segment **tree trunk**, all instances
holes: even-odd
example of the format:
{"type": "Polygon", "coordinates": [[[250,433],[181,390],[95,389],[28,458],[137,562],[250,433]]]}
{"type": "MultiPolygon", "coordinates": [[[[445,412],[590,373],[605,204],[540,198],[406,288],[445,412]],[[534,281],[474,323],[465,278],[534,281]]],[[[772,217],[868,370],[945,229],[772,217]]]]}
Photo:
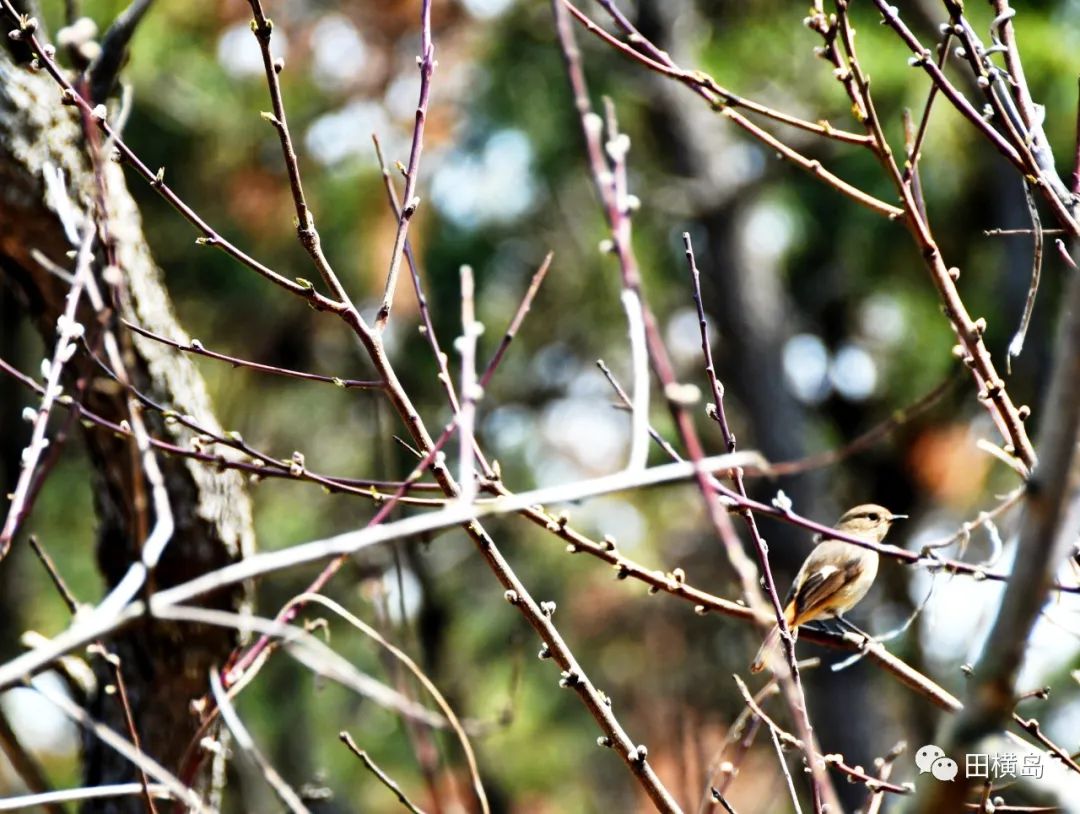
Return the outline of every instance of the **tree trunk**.
{"type": "MultiPolygon", "coordinates": [[[[81,126],[72,109],[61,105],[59,88],[45,73],[31,73],[0,48],[0,278],[16,291],[25,310],[50,348],[69,284],[38,262],[42,254],[60,267],[71,268],[66,254],[72,247],[46,194],[43,172],[48,164],[63,170],[68,196],[81,217],[93,217],[96,182],[81,126]]],[[[118,165],[106,159],[104,173],[108,213],[108,240],[123,281],[111,286],[102,279],[104,249],[99,251],[93,268],[109,306],[103,316],[84,308],[80,313],[88,347],[100,354],[102,326],[108,325],[118,337],[130,381],[136,389],[210,430],[218,429],[203,380],[187,357],[123,329],[121,317],[178,341],[189,341],[175,319],[163,282],[142,234],[140,216],[118,165]]],[[[236,643],[231,632],[146,619],[111,638],[106,645],[120,658],[131,709],[143,750],[175,772],[199,725],[190,702],[206,693],[208,670],[224,661],[236,643]]],[[[158,456],[177,528],[159,565],[150,576],[151,588],[166,588],[236,560],[252,548],[251,505],[238,473],[216,471],[185,457],[158,456]]],[[[83,435],[93,469],[97,528],[97,560],[107,586],[112,587],[136,557],[153,519],[148,486],[132,439],[89,426],[83,435]]],[[[116,424],[128,417],[127,394],[82,348],[71,361],[64,391],[74,395],[82,388],[82,404],[116,424]]],[[[91,737],[85,741],[85,781],[91,785],[136,780],[134,766],[91,737]]],[[[96,659],[99,682],[86,705],[94,716],[125,736],[129,731],[116,695],[103,691],[115,678],[103,660],[96,659]]],[[[147,409],[142,413],[150,434],[183,446],[189,446],[193,433],[147,409]]],[[[87,811],[143,811],[145,803],[136,797],[89,804],[87,811]]],[[[234,608],[243,599],[239,591],[206,598],[208,606],[234,608]]]]}

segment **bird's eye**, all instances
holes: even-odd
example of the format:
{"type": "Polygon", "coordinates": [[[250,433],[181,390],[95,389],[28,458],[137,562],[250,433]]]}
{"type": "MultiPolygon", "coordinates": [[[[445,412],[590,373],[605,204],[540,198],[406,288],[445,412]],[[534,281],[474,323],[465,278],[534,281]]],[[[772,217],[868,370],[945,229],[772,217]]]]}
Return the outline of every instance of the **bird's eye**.
{"type": "Polygon", "coordinates": [[[872,522],[878,522],[880,518],[879,514],[875,512],[872,512],[867,515],[869,520],[872,522]]]}

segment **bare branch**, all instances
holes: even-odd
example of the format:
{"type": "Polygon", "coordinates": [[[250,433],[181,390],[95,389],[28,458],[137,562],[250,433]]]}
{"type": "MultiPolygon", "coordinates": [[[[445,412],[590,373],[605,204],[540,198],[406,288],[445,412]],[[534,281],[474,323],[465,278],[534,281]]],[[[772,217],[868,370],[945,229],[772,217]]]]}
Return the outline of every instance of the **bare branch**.
{"type": "Polygon", "coordinates": [[[408,798],[397,783],[378,766],[370,757],[366,751],[359,748],[348,732],[342,731],[338,736],[342,741],[363,763],[366,768],[386,787],[393,792],[403,806],[414,814],[426,814],[423,810],[414,805],[408,798]]]}
{"type": "Polygon", "coordinates": [[[436,64],[431,24],[431,0],[421,0],[421,54],[418,59],[420,74],[420,88],[408,165],[405,172],[404,204],[400,212],[383,299],[375,319],[376,332],[382,332],[389,318],[402,256],[405,246],[409,225],[420,203],[416,193],[419,166],[431,89],[431,78],[436,64]]]}

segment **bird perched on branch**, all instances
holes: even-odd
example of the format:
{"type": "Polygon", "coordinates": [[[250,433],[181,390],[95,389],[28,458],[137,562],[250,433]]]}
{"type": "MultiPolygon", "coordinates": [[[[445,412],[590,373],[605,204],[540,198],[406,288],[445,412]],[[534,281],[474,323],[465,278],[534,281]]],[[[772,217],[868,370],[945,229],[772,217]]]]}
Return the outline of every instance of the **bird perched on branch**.
{"type": "MultiPolygon", "coordinates": [[[[815,620],[838,618],[854,606],[865,596],[875,579],[879,563],[879,553],[848,542],[823,537],[800,567],[785,603],[784,616],[788,627],[795,635],[799,626],[815,620]]],[[[850,509],[839,519],[834,528],[848,536],[874,543],[882,542],[894,521],[908,516],[894,514],[879,504],[863,504],[850,509]]],[[[774,649],[779,637],[779,628],[775,625],[765,639],[749,669],[756,674],[764,668],[766,659],[774,649]]]]}

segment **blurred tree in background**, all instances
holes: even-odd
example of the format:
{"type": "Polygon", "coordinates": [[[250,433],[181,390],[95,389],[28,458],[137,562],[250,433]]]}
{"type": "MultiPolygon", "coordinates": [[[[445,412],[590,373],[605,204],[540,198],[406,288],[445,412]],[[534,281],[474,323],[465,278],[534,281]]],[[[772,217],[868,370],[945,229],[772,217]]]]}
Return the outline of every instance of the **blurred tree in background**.
{"type": "MultiPolygon", "coordinates": [[[[967,704],[972,664],[991,666],[986,646],[1014,562],[1031,561],[1020,500],[1031,462],[998,428],[972,375],[927,257],[900,217],[883,217],[797,166],[726,117],[734,109],[793,150],[888,206],[904,208],[811,12],[794,4],[641,0],[622,9],[646,41],[661,49],[696,82],[706,73],[731,93],[813,125],[796,128],[747,111],[730,96],[715,105],[572,23],[595,112],[609,100],[623,135],[640,283],[680,388],[653,378],[649,422],[689,459],[680,409],[710,455],[729,451],[711,404],[684,233],[695,248],[712,352],[737,450],[756,450],[777,469],[745,478],[781,598],[812,543],[812,530],[785,517],[784,506],[828,526],[849,506],[870,501],[909,515],[888,541],[923,558],[914,564],[884,557],[876,586],[850,617],[909,668],[967,704]],[[857,145],[811,131],[821,121],[862,139],[857,145]],[[953,573],[930,556],[968,563],[970,573],[953,573]]],[[[407,178],[417,108],[423,5],[415,1],[265,2],[280,85],[306,194],[327,260],[366,323],[374,326],[400,226],[371,138],[377,135],[398,197],[415,182],[408,236],[453,388],[462,389],[462,265],[475,275],[479,368],[482,372],[549,251],[554,257],[524,321],[476,406],[476,442],[514,493],[621,472],[631,451],[634,422],[596,362],[636,393],[621,270],[591,171],[550,3],[497,0],[436,1],[430,8],[435,58],[417,177],[407,178]]],[[[768,725],[752,715],[737,685],[766,628],[689,602],[677,582],[754,608],[693,480],[553,505],[547,525],[499,514],[484,525],[535,600],[556,603],[553,621],[671,798],[684,810],[792,811],[768,725]],[[558,536],[567,526],[643,566],[662,591],[558,536]]],[[[574,690],[575,681],[536,658],[540,644],[460,525],[358,551],[323,591],[411,656],[465,723],[492,811],[650,811],[641,754],[615,758],[574,690]]],[[[251,464],[253,449],[284,463],[283,476],[232,475],[213,522],[202,512],[202,490],[218,487],[164,464],[179,519],[187,499],[215,548],[193,556],[175,540],[139,598],[241,558],[250,541],[267,553],[365,527],[425,455],[385,391],[267,374],[146,340],[113,321],[133,377],[180,417],[204,408],[176,405],[159,368],[184,364],[204,379],[221,437],[175,429],[176,417],[144,405],[149,434],[251,464]],[[358,479],[353,492],[290,474],[358,479]]],[[[115,87],[99,100],[131,151],[218,234],[287,281],[334,297],[298,240],[294,197],[274,120],[250,3],[146,3],[115,87]]],[[[1071,230],[1032,170],[1021,171],[941,93],[935,93],[912,186],[968,313],[980,319],[979,336],[1032,438],[1044,438],[1055,359],[1058,323],[1069,295],[1071,230]],[[1021,354],[1005,360],[1025,308],[1038,241],[1042,276],[1021,354]]],[[[423,811],[480,810],[459,740],[273,651],[233,703],[261,752],[312,811],[397,811],[401,805],[338,739],[345,730],[423,811]]],[[[27,541],[40,540],[80,603],[97,604],[126,574],[140,511],[122,505],[144,476],[109,478],[107,462],[140,454],[133,443],[79,425],[57,406],[33,507],[0,563],[0,663],[71,625],[71,615],[27,541]]],[[[155,183],[124,173],[179,327],[154,331],[230,357],[342,379],[377,380],[384,372],[348,325],[263,279],[174,211],[155,183]]],[[[51,354],[66,285],[47,266],[75,270],[74,250],[39,199],[27,227],[25,167],[17,122],[28,106],[70,128],[72,198],[88,211],[123,182],[93,154],[113,145],[78,105],[66,106],[26,37],[10,39],[0,70],[4,145],[0,189],[0,359],[32,376],[51,354]],[[49,91],[27,103],[21,76],[49,91]]],[[[937,781],[914,765],[917,747],[950,738],[950,713],[869,657],[834,671],[858,640],[827,629],[800,637],[801,684],[821,754],[842,754],[845,765],[930,795],[937,781]]],[[[1080,9],[1070,0],[1025,3],[1013,19],[997,4],[913,1],[899,9],[905,24],[931,50],[947,37],[944,74],[981,114],[990,97],[965,55],[960,18],[989,45],[1013,29],[1038,122],[1066,186],[1075,156],[1080,9]]],[[[205,673],[251,653],[251,643],[146,621],[119,651],[126,673],[144,650],[184,674],[180,686],[134,699],[142,739],[176,741],[164,765],[186,783],[210,783],[198,724],[216,707],[205,673]]],[[[1,694],[0,799],[39,790],[17,754],[39,766],[50,789],[141,779],[130,763],[106,753],[30,688],[1,694]]],[[[837,4],[857,43],[859,72],[870,78],[875,114],[902,171],[933,82],[874,2],[837,4]]],[[[1029,636],[1015,693],[1049,687],[1049,701],[1028,700],[1017,709],[1067,754],[1080,749],[1076,590],[1055,593],[1029,636]]],[[[380,344],[433,438],[455,418],[405,260],[380,344]]],[[[70,78],[96,56],[126,2],[20,2],[70,78]]],[[[323,606],[309,604],[295,620],[362,672],[431,709],[430,698],[399,660],[323,606]]],[[[15,492],[40,395],[9,374],[0,378],[4,494],[15,492]]],[[[277,570],[207,604],[273,617],[316,578],[323,562],[277,570]]],[[[1013,805],[1080,805],[1080,775],[1047,756],[1045,776],[993,788],[1013,805]]],[[[274,811],[283,806],[234,735],[223,809],[274,811]]],[[[130,394],[113,380],[107,393],[88,344],[80,345],[65,389],[121,423],[130,394]]],[[[124,735],[128,732],[108,666],[95,665],[98,683],[77,691],[49,671],[34,682],[74,695],[124,735]]],[[[844,811],[875,804],[866,783],[829,769],[844,811]]],[[[1041,537],[1068,537],[1076,502],[1071,494],[1027,516],[1056,518],[1041,537]]],[[[797,712],[774,692],[758,700],[778,725],[798,735],[797,712]]],[[[804,806],[814,803],[799,747],[783,751],[804,806]]],[[[388,520],[436,510],[440,491],[413,491],[432,506],[394,505],[388,520]]],[[[1024,751],[1001,737],[965,743],[969,753],[1024,751]]],[[[614,37],[629,41],[600,3],[581,9],[614,37]]],[[[148,810],[136,794],[86,810],[148,810]]],[[[1078,569],[1056,559],[1046,572],[1075,587],[1078,569]]],[[[91,273],[118,265],[102,235],[91,273]]],[[[734,511],[730,519],[755,564],[755,539],[734,511]]],[[[137,303],[117,314],[154,330],[137,303]]],[[[447,466],[458,474],[458,436],[446,443],[447,466]]],[[[900,793],[875,802],[898,811],[900,793]]],[[[654,444],[649,465],[670,459],[654,444]]],[[[1052,747],[1023,736],[1042,757],[1052,747]]],[[[1040,142],[1019,132],[1019,151],[1040,142]]]]}

